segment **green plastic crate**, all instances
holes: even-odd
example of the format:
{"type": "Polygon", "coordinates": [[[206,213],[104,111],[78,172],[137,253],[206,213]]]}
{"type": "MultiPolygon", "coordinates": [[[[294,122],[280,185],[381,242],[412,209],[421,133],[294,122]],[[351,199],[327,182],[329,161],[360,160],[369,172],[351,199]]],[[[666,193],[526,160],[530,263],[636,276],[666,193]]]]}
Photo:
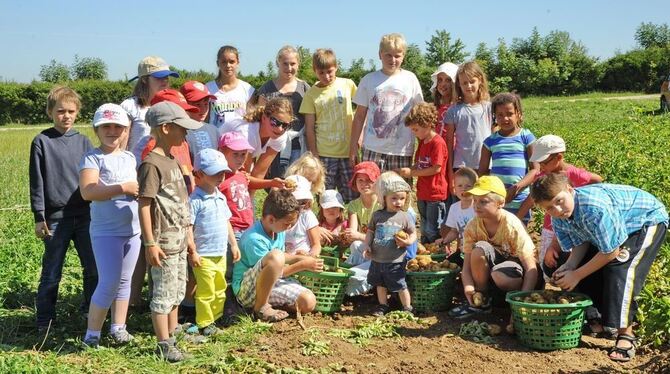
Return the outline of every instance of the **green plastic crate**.
{"type": "Polygon", "coordinates": [[[419,312],[428,312],[443,311],[448,309],[452,302],[455,286],[455,280],[461,269],[447,270],[433,272],[407,272],[406,279],[411,296],[411,302],[414,309],[419,312]]]}
{"type": "Polygon", "coordinates": [[[350,270],[339,267],[339,260],[336,258],[321,256],[324,260],[324,266],[334,267],[342,272],[334,272],[326,271],[322,272],[302,271],[292,276],[296,279],[305,287],[311,290],[315,295],[317,303],[314,310],[325,313],[331,313],[339,311],[341,307],[349,279],[354,273],[350,270]]]}
{"type": "Polygon", "coordinates": [[[515,291],[506,293],[506,301],[510,304],[515,331],[521,342],[528,347],[540,350],[570,349],[578,346],[581,339],[585,308],[592,306],[592,301],[585,295],[577,293],[563,293],[570,296],[579,296],[583,300],[566,304],[537,304],[514,300],[514,298],[524,298],[532,293],[542,291],[515,291]]]}

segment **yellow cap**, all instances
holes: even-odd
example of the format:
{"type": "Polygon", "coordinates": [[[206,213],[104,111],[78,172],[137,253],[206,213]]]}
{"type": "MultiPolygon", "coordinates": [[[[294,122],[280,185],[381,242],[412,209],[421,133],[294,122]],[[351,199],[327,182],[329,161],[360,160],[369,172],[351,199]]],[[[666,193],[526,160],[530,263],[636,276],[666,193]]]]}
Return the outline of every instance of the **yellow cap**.
{"type": "Polygon", "coordinates": [[[478,196],[482,196],[490,193],[494,193],[506,198],[506,189],[503,182],[499,178],[495,176],[481,176],[474,185],[472,189],[466,191],[466,193],[478,196]]]}

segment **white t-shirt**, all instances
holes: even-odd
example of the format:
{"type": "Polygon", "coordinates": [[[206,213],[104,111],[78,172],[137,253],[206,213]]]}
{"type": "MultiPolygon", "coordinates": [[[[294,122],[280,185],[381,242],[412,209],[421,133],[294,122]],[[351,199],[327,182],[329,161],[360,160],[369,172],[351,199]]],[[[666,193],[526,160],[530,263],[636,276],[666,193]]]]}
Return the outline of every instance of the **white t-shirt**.
{"type": "Polygon", "coordinates": [[[463,240],[465,228],[468,222],[473,219],[475,215],[474,208],[474,202],[470,204],[470,208],[462,209],[461,205],[461,201],[455,203],[450,206],[445,225],[451,228],[455,228],[458,232],[458,236],[461,241],[461,247],[463,244],[463,240]]]}
{"type": "Polygon", "coordinates": [[[233,89],[229,91],[224,91],[219,89],[215,81],[211,81],[206,84],[207,88],[217,99],[211,102],[210,107],[210,123],[217,127],[220,135],[228,131],[223,127],[235,126],[240,123],[244,122],[243,117],[246,113],[246,106],[255,89],[248,83],[239,79],[237,86],[233,89]]]}
{"type": "Polygon", "coordinates": [[[259,132],[260,123],[258,122],[248,123],[243,121],[236,126],[230,126],[226,125],[226,128],[230,128],[226,132],[234,131],[240,133],[246,137],[249,143],[254,149],[251,157],[256,158],[266,152],[269,147],[278,152],[282,150],[286,143],[288,138],[286,133],[282,134],[279,138],[275,139],[269,138],[265,144],[266,145],[261,145],[261,140],[259,132]]]}
{"type": "Polygon", "coordinates": [[[134,153],[134,149],[136,148],[139,141],[150,134],[150,127],[145,121],[145,116],[150,106],[142,107],[141,108],[138,102],[137,97],[133,96],[123,101],[120,105],[127,112],[131,119],[131,124],[127,146],[127,150],[132,151],[136,158],[136,160],[141,160],[140,155],[134,153]]]}
{"type": "Polygon", "coordinates": [[[411,72],[405,70],[401,70],[390,77],[381,71],[372,72],[363,77],[353,100],[356,105],[367,107],[367,117],[363,132],[363,147],[374,152],[392,155],[407,156],[413,155],[415,139],[410,130],[404,123],[404,118],[415,104],[423,101],[422,91],[417,77],[411,72]]]}
{"type": "Polygon", "coordinates": [[[308,230],[319,225],[318,220],[314,213],[310,210],[303,210],[300,214],[298,219],[295,225],[286,231],[286,240],[285,238],[286,253],[294,254],[298,251],[308,253],[311,248],[311,244],[307,235],[308,230]]]}

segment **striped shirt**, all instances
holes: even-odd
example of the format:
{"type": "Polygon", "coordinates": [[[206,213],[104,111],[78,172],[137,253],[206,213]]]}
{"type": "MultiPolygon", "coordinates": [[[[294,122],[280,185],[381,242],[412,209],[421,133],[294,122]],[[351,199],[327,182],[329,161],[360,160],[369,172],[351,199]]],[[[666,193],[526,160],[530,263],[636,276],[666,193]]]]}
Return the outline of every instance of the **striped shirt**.
{"type": "Polygon", "coordinates": [[[196,249],[199,255],[208,257],[221,256],[225,256],[228,243],[228,223],[232,215],[227,204],[226,197],[217,189],[213,194],[208,194],[199,187],[196,187],[190,196],[191,218],[191,223],[193,224],[194,240],[196,245],[196,249]]]}
{"type": "Polygon", "coordinates": [[[628,236],[646,226],[651,226],[662,223],[668,223],[668,214],[664,205],[652,195],[644,191],[631,186],[608,184],[594,184],[581,187],[575,189],[573,215],[567,219],[560,219],[552,217],[552,222],[556,236],[563,250],[568,251],[581,244],[588,242],[595,246],[603,253],[611,253],[626,241],[628,236]]]}
{"type": "MultiPolygon", "coordinates": [[[[519,181],[527,174],[528,168],[528,163],[526,151],[527,147],[536,140],[535,136],[526,128],[522,128],[518,134],[508,137],[500,135],[498,131],[484,140],[484,147],[491,152],[491,169],[490,174],[499,177],[503,182],[506,188],[508,188],[519,181]]],[[[525,188],[519,192],[513,200],[504,207],[508,209],[518,209],[529,193],[529,189],[525,188]]]]}

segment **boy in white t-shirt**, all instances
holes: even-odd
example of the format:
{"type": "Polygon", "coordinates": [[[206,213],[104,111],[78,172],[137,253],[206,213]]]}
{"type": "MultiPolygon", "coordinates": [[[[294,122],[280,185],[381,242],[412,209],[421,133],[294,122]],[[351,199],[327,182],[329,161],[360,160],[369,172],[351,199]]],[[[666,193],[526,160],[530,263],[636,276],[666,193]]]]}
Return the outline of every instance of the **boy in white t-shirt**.
{"type": "Polygon", "coordinates": [[[460,255],[462,251],[463,242],[463,238],[466,226],[475,215],[472,195],[464,193],[472,189],[478,178],[477,174],[473,169],[466,167],[462,167],[455,172],[454,179],[454,186],[455,194],[460,200],[450,206],[446,220],[441,229],[442,237],[435,242],[439,244],[446,244],[446,251],[450,256],[449,261],[462,265],[462,259],[460,255]],[[457,239],[457,245],[455,250],[450,250],[450,244],[457,239]]]}
{"type": "Polygon", "coordinates": [[[358,162],[358,155],[361,133],[363,133],[362,148],[362,160],[376,162],[382,171],[398,169],[411,166],[415,140],[410,129],[404,126],[404,118],[415,104],[423,101],[422,91],[418,80],[414,73],[401,69],[407,46],[405,39],[402,35],[396,33],[384,35],[381,39],[379,49],[379,56],[382,62],[382,69],[365,75],[360,83],[353,101],[357,106],[353,121],[349,154],[350,162],[353,168],[358,162]]]}
{"type": "Polygon", "coordinates": [[[287,183],[295,182],[296,188],[291,192],[300,205],[300,211],[297,222],[290,228],[286,232],[285,246],[287,254],[295,254],[308,255],[318,257],[321,251],[320,234],[320,229],[318,219],[311,209],[313,201],[313,196],[311,192],[311,184],[305,177],[298,175],[292,175],[286,178],[287,183]]]}

